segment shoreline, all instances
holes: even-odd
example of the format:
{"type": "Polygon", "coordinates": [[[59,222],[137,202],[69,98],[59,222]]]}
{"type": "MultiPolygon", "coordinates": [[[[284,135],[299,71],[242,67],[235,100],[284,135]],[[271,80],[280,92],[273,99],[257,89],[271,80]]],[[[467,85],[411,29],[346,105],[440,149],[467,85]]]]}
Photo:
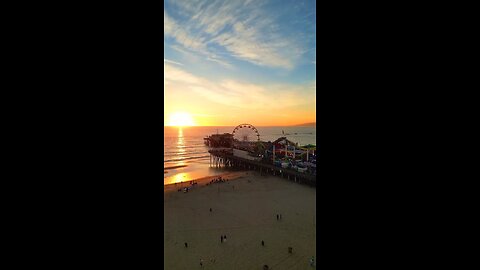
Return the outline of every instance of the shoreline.
{"type": "Polygon", "coordinates": [[[189,182],[193,181],[197,183],[196,187],[197,186],[204,186],[212,180],[217,178],[220,177],[227,179],[229,181],[238,179],[242,178],[247,175],[250,171],[248,170],[244,170],[246,171],[241,171],[227,172],[220,174],[212,176],[206,176],[181,182],[168,184],[164,185],[164,193],[169,193],[175,191],[176,193],[179,188],[188,187],[192,187],[189,182]]]}

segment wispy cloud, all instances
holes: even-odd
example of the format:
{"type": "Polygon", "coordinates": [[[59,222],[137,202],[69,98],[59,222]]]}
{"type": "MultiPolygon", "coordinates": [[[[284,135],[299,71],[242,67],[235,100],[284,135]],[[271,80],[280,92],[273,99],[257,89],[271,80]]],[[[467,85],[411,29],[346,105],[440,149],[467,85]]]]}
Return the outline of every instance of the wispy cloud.
{"type": "Polygon", "coordinates": [[[270,41],[264,33],[254,28],[248,28],[241,22],[236,22],[233,26],[233,31],[223,33],[212,40],[222,46],[231,53],[234,57],[248,61],[257,65],[276,67],[280,67],[290,69],[293,67],[293,59],[298,56],[293,50],[288,53],[286,52],[291,45],[289,41],[283,40],[277,36],[270,34],[270,41]]]}
{"type": "Polygon", "coordinates": [[[274,15],[262,9],[262,1],[175,1],[171,3],[176,7],[174,14],[169,14],[164,10],[164,35],[172,38],[185,49],[201,54],[208,60],[218,63],[226,67],[232,67],[231,63],[212,48],[216,46],[229,53],[229,57],[249,62],[259,66],[276,67],[287,69],[292,69],[303,52],[302,43],[285,34],[275,22],[274,15]]]}
{"type": "Polygon", "coordinates": [[[195,38],[188,32],[185,28],[178,25],[176,21],[168,15],[166,11],[164,11],[164,34],[172,37],[180,44],[187,48],[196,49],[205,49],[205,46],[201,39],[195,38]]]}
{"type": "Polygon", "coordinates": [[[170,63],[182,66],[184,65],[182,64],[181,63],[166,59],[164,59],[164,63],[170,63]]]}
{"type": "Polygon", "coordinates": [[[207,43],[205,38],[198,36],[193,35],[189,30],[189,27],[184,27],[180,25],[164,11],[164,31],[165,35],[169,36],[175,39],[176,42],[183,46],[180,48],[177,46],[171,46],[175,49],[188,57],[192,58],[192,52],[195,52],[201,54],[205,60],[214,62],[223,66],[224,67],[232,69],[234,66],[220,56],[212,52],[207,49],[207,43]],[[186,51],[186,49],[190,51],[186,51]]]}
{"type": "Polygon", "coordinates": [[[166,112],[188,111],[203,125],[228,125],[244,121],[265,125],[307,122],[314,120],[316,88],[315,74],[311,71],[316,67],[316,31],[315,0],[295,1],[257,0],[164,0],[164,68],[165,104],[166,112]]]}
{"type": "Polygon", "coordinates": [[[191,90],[202,96],[206,99],[216,103],[233,107],[252,110],[265,110],[265,108],[271,108],[273,104],[276,109],[298,106],[314,102],[313,96],[315,91],[311,91],[311,85],[275,85],[267,87],[266,86],[243,82],[235,80],[223,80],[218,82],[214,82],[187,72],[182,69],[172,65],[165,64],[165,82],[171,84],[176,84],[178,88],[191,90]]]}
{"type": "Polygon", "coordinates": [[[226,68],[233,69],[234,69],[234,66],[231,64],[223,60],[221,60],[217,58],[213,58],[210,56],[206,58],[206,60],[217,63],[226,68]]]}
{"type": "Polygon", "coordinates": [[[187,72],[186,72],[179,68],[177,68],[164,62],[164,79],[167,84],[169,81],[174,82],[178,82],[187,83],[193,85],[201,84],[205,82],[200,78],[187,72]]]}

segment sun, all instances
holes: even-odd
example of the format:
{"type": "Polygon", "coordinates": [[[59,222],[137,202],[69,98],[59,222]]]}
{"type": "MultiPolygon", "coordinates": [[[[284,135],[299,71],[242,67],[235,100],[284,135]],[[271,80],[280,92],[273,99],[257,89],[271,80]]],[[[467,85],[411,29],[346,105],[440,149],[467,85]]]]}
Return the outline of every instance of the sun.
{"type": "Polygon", "coordinates": [[[169,118],[169,122],[168,125],[171,126],[180,126],[178,127],[187,126],[194,126],[195,124],[192,117],[189,113],[183,112],[176,112],[172,114],[171,114],[169,118]]]}

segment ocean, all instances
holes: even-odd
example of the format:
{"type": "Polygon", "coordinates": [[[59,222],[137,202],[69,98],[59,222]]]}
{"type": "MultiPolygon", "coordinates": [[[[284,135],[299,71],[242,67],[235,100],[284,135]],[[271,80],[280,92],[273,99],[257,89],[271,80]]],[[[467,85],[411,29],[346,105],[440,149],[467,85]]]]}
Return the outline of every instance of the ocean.
{"type": "MultiPolygon", "coordinates": [[[[204,143],[204,138],[212,134],[232,133],[235,127],[215,127],[209,126],[207,127],[164,127],[164,185],[174,183],[188,181],[202,177],[222,174],[229,169],[223,168],[209,168],[209,157],[208,148],[204,143]]],[[[284,137],[300,145],[311,144],[316,144],[316,127],[279,127],[256,127],[262,141],[273,141],[280,137],[284,137]]]]}

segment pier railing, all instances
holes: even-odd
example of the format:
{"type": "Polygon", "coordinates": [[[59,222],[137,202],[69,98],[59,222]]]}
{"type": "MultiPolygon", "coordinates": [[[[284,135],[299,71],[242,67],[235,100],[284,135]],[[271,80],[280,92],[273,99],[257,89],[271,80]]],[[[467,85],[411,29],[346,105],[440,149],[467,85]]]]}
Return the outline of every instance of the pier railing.
{"type": "Polygon", "coordinates": [[[288,168],[283,168],[277,167],[271,164],[259,161],[251,160],[239,157],[233,155],[232,150],[227,148],[221,149],[213,149],[208,151],[210,154],[210,166],[221,166],[237,168],[250,169],[257,170],[263,173],[271,174],[287,178],[296,182],[302,183],[314,186],[316,186],[316,175],[311,174],[307,173],[301,173],[288,168]]]}

